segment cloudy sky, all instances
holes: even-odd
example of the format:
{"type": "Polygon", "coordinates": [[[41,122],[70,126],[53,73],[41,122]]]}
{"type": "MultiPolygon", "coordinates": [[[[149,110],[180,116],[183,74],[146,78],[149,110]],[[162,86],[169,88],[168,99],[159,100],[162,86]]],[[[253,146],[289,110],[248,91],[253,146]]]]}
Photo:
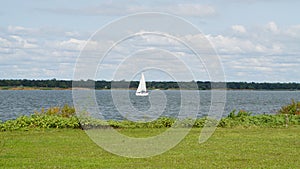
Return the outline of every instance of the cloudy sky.
{"type": "MultiPolygon", "coordinates": [[[[81,0],[74,1],[70,0],[55,0],[47,1],[31,0],[23,1],[12,0],[1,2],[0,11],[0,79],[72,79],[77,58],[93,34],[117,19],[124,16],[144,12],[162,12],[178,16],[193,25],[202,32],[203,36],[211,43],[219,57],[227,81],[268,82],[300,82],[300,18],[300,1],[292,0],[243,0],[185,1],[170,0],[160,1],[144,1],[124,0],[120,1],[94,0],[87,1],[81,0]]],[[[170,74],[174,73],[178,74],[177,80],[211,80],[208,75],[200,75],[205,73],[205,68],[210,66],[205,64],[201,66],[192,59],[192,54],[181,47],[175,39],[147,34],[146,35],[136,36],[114,47],[115,50],[108,55],[99,66],[97,79],[111,80],[116,68],[122,66],[123,73],[126,68],[126,64],[133,69],[135,61],[145,56],[145,60],[158,66],[154,70],[146,72],[148,80],[172,80],[170,74]],[[194,69],[196,73],[194,79],[186,78],[184,71],[173,66],[182,63],[178,58],[185,60],[189,64],[183,70],[194,69]],[[160,66],[165,69],[160,71],[160,66]],[[132,57],[126,60],[128,56],[132,57]]],[[[105,41],[96,41],[94,45],[113,45],[107,36],[105,41]]],[[[182,39],[190,40],[196,37],[188,34],[180,35],[182,39]]],[[[144,32],[145,29],[137,30],[132,34],[144,32]]],[[[112,30],[112,34],[117,34],[117,30],[112,30]]]]}

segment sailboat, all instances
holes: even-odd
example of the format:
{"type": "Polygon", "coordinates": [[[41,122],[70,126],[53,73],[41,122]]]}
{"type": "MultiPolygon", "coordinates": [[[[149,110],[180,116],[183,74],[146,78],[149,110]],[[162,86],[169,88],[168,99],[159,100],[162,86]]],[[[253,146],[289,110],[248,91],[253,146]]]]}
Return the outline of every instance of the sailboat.
{"type": "Polygon", "coordinates": [[[138,88],[137,88],[136,92],[136,96],[148,96],[149,93],[147,92],[145,78],[144,79],[144,75],[145,74],[141,73],[141,77],[138,88]]]}

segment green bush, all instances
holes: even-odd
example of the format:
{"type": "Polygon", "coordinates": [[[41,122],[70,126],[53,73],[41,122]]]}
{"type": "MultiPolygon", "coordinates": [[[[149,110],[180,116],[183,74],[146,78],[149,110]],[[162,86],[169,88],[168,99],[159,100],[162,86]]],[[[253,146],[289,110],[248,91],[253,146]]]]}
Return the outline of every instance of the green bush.
{"type": "Polygon", "coordinates": [[[23,130],[28,130],[32,128],[79,128],[83,129],[102,128],[106,128],[110,127],[117,128],[158,128],[181,127],[185,128],[188,127],[201,128],[205,126],[231,127],[241,126],[244,127],[250,127],[254,126],[261,127],[280,127],[290,125],[300,125],[300,117],[298,111],[299,102],[292,101],[292,104],[281,107],[280,114],[272,115],[259,115],[251,116],[251,112],[240,110],[237,114],[235,109],[225,118],[222,118],[219,123],[216,119],[200,118],[195,120],[187,118],[185,119],[177,119],[169,117],[162,117],[150,122],[136,122],[125,120],[121,121],[113,120],[102,120],[93,118],[86,112],[82,113],[77,118],[75,108],[66,105],[61,108],[59,107],[53,107],[46,110],[44,109],[29,116],[21,116],[14,120],[9,120],[5,122],[0,122],[0,131],[23,130]],[[287,112],[289,113],[282,113],[287,112]]]}
{"type": "Polygon", "coordinates": [[[255,126],[260,127],[282,127],[288,125],[299,125],[300,123],[300,116],[292,115],[287,115],[289,116],[283,115],[257,115],[253,116],[242,116],[233,118],[231,117],[224,118],[220,121],[218,126],[221,127],[234,127],[238,126],[247,127],[255,126]]]}
{"type": "Polygon", "coordinates": [[[78,119],[75,115],[75,108],[67,105],[64,105],[62,108],[58,107],[52,107],[46,110],[44,108],[39,112],[33,112],[35,113],[29,116],[21,116],[14,120],[9,120],[3,123],[0,123],[0,129],[1,131],[14,130],[27,130],[31,128],[80,128],[80,125],[78,119]]]}
{"type": "Polygon", "coordinates": [[[279,114],[283,114],[296,115],[300,115],[300,103],[299,101],[295,102],[293,99],[290,104],[282,107],[281,108],[279,111],[279,114]]]}
{"type": "Polygon", "coordinates": [[[196,119],[194,123],[193,127],[197,128],[201,128],[204,127],[206,120],[206,118],[198,118],[200,119],[196,119]]]}
{"type": "Polygon", "coordinates": [[[252,112],[248,112],[244,110],[240,110],[236,115],[235,111],[236,113],[236,110],[232,110],[234,111],[231,111],[227,117],[230,118],[234,119],[237,118],[249,116],[253,113],[252,112]]]}
{"type": "Polygon", "coordinates": [[[80,126],[78,122],[78,120],[75,116],[69,117],[56,116],[44,115],[32,115],[30,116],[21,116],[14,120],[9,120],[5,122],[0,124],[0,130],[2,131],[21,130],[27,130],[31,128],[79,128],[80,126]]]}
{"type": "Polygon", "coordinates": [[[45,111],[44,107],[40,112],[35,112],[35,114],[40,115],[49,115],[51,116],[56,115],[54,116],[70,117],[75,116],[76,112],[74,107],[69,106],[69,105],[66,104],[62,107],[51,107],[45,111]]]}

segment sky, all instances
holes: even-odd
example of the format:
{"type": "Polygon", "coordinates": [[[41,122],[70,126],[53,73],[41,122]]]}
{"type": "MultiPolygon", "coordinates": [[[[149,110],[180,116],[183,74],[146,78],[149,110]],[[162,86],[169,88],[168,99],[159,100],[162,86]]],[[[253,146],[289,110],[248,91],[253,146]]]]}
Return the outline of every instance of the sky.
{"type": "MultiPolygon", "coordinates": [[[[150,1],[121,0],[117,1],[97,0],[86,1],[82,0],[48,0],[44,1],[34,0],[21,1],[12,0],[1,2],[0,11],[0,79],[59,79],[72,80],[78,69],[78,61],[88,60],[98,66],[95,72],[85,69],[83,75],[88,72],[92,74],[85,77],[101,80],[135,80],[139,78],[139,73],[143,70],[147,80],[154,80],[158,81],[169,80],[185,81],[196,80],[204,81],[214,79],[222,70],[226,81],[267,82],[300,82],[300,18],[300,1],[292,0],[232,0],[196,1],[170,0],[160,1],[156,0],[150,1]],[[120,18],[146,12],[160,12],[183,19],[185,25],[179,25],[173,24],[169,31],[163,27],[158,34],[148,34],[151,26],[145,27],[146,23],[143,17],[135,21],[122,22],[120,18]],[[174,36],[184,41],[192,43],[199,47],[207,46],[200,39],[204,37],[213,49],[218,59],[218,64],[213,62],[210,55],[203,55],[201,61],[197,60],[193,52],[180,43],[174,36]],[[93,58],[88,57],[91,53],[108,46],[112,47],[112,51],[102,58],[98,56],[93,58]],[[114,37],[122,37],[120,32],[130,32],[133,36],[116,44],[118,40],[114,37]],[[183,33],[191,25],[198,29],[201,34],[197,34],[187,31],[183,33]],[[111,32],[103,34],[102,30],[109,27],[111,32]],[[113,24],[119,21],[123,24],[113,24]],[[118,25],[117,29],[111,25],[118,25]],[[182,32],[176,35],[176,31],[182,32]]],[[[155,26],[165,25],[169,22],[154,18],[155,26]]]]}

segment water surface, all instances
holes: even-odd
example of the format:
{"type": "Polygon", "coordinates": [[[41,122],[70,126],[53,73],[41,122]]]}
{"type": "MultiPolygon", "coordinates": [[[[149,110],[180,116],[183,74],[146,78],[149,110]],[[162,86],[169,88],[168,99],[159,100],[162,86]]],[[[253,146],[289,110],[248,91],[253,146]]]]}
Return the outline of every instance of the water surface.
{"type": "MultiPolygon", "coordinates": [[[[109,119],[123,119],[132,116],[145,116],[149,115],[154,117],[159,116],[177,116],[181,108],[181,91],[177,90],[163,90],[159,91],[162,97],[155,97],[155,99],[162,99],[160,100],[155,100],[156,106],[151,108],[149,97],[137,97],[134,95],[134,91],[121,90],[116,92],[124,93],[128,95],[129,100],[125,101],[125,109],[128,103],[130,103],[130,107],[135,109],[138,112],[147,112],[149,113],[144,115],[140,114],[132,114],[132,112],[126,112],[123,106],[120,113],[120,109],[116,107],[111,95],[111,90],[95,90],[99,111],[99,113],[109,119]]],[[[73,105],[72,91],[68,90],[38,90],[24,91],[2,90],[0,92],[0,120],[5,121],[9,119],[14,119],[22,115],[27,115],[31,114],[35,111],[39,111],[43,108],[47,108],[55,106],[62,106],[65,104],[73,105]]],[[[234,109],[239,110],[244,110],[253,112],[253,114],[274,114],[282,106],[290,103],[292,99],[300,100],[300,91],[265,91],[231,90],[227,91],[225,111],[224,111],[223,116],[225,116],[234,109]]],[[[198,114],[199,117],[207,115],[211,103],[210,101],[211,91],[187,91],[190,92],[199,92],[200,96],[200,110],[198,114]]],[[[191,104],[186,106],[194,107],[192,101],[191,104]]]]}

